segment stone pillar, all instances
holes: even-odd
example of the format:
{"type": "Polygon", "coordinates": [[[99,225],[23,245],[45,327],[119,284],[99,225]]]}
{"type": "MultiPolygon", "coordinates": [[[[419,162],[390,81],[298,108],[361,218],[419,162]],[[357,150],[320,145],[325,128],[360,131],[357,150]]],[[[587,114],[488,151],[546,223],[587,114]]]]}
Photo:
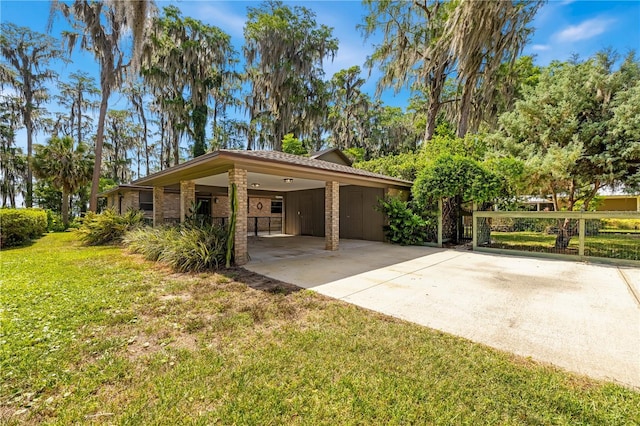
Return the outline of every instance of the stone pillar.
{"type": "Polygon", "coordinates": [[[338,250],[339,246],[339,183],[335,181],[327,181],[325,188],[325,249],[328,250],[334,251],[338,250]]]}
{"type": "Polygon", "coordinates": [[[192,205],[195,201],[195,181],[180,181],[180,221],[184,222],[187,215],[189,215],[189,210],[192,205]]]}
{"type": "MultiPolygon", "coordinates": [[[[239,266],[247,263],[248,259],[247,228],[248,213],[247,178],[247,170],[234,168],[229,170],[229,195],[231,195],[231,187],[235,182],[236,186],[237,206],[236,225],[234,239],[234,254],[235,264],[239,266]]],[[[231,218],[231,212],[232,200],[229,198],[229,212],[228,217],[231,218]]]]}
{"type": "Polygon", "coordinates": [[[164,225],[164,187],[153,187],[153,226],[156,227],[164,225]]]}

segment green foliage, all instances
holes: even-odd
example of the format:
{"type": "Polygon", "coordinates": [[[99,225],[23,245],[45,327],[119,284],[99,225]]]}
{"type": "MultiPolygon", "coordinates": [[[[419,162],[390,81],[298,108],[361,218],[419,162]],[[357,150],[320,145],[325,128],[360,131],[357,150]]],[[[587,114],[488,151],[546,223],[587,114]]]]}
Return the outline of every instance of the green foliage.
{"type": "Polygon", "coordinates": [[[379,201],[379,209],[384,213],[388,220],[389,224],[384,226],[385,235],[393,244],[408,245],[420,245],[427,240],[427,222],[420,216],[412,211],[409,203],[393,197],[379,201]]]}
{"type": "Polygon", "coordinates": [[[61,232],[67,229],[64,223],[60,214],[49,209],[46,210],[47,218],[47,230],[51,232],[61,232]]]}
{"type": "Polygon", "coordinates": [[[98,214],[89,211],[83,220],[78,232],[82,241],[87,245],[101,245],[119,243],[128,230],[129,231],[144,224],[144,212],[132,209],[128,211],[123,215],[118,215],[114,209],[108,209],[103,212],[98,214]]]}
{"type": "Polygon", "coordinates": [[[38,209],[0,209],[0,247],[7,247],[18,246],[26,243],[33,239],[40,237],[47,229],[47,214],[44,210],[38,209]]]}
{"type": "Polygon", "coordinates": [[[471,158],[458,155],[442,154],[419,173],[412,189],[413,195],[419,205],[425,206],[438,199],[459,196],[464,201],[490,202],[501,194],[502,182],[498,176],[481,163],[471,158]]]}
{"type": "Polygon", "coordinates": [[[405,153],[403,154],[386,156],[371,160],[362,162],[354,163],[353,167],[402,179],[413,181],[417,175],[419,170],[425,166],[426,162],[426,158],[422,155],[411,153],[405,153]]]}
{"type": "Polygon", "coordinates": [[[304,146],[302,142],[291,133],[285,135],[282,141],[282,151],[286,153],[297,155],[302,155],[300,156],[308,155],[308,150],[304,146]]]}
{"type": "Polygon", "coordinates": [[[123,241],[130,251],[141,254],[148,260],[164,262],[178,272],[196,272],[219,269],[225,262],[227,239],[227,232],[223,227],[212,225],[195,226],[187,224],[179,227],[155,228],[144,227],[132,230],[124,236],[123,241]]]}
{"type": "MultiPolygon", "coordinates": [[[[577,210],[580,201],[588,208],[597,191],[606,186],[624,185],[628,189],[633,189],[640,182],[638,137],[640,126],[637,103],[640,97],[637,87],[640,74],[640,64],[632,54],[628,55],[616,71],[613,67],[619,57],[611,51],[603,51],[584,62],[555,62],[542,70],[537,86],[524,89],[524,98],[516,103],[513,111],[503,114],[500,118],[500,131],[491,137],[497,148],[523,161],[527,167],[527,181],[530,195],[554,195],[555,200],[565,198],[565,205],[570,210],[577,210]]],[[[556,203],[556,210],[562,207],[556,203]]]]}

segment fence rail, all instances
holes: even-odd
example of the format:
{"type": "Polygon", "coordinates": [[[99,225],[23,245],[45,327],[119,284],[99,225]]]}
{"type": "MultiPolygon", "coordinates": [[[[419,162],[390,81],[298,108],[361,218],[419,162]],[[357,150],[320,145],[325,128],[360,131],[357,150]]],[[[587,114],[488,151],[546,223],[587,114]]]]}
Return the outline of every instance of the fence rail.
{"type": "Polygon", "coordinates": [[[523,254],[546,257],[601,261],[605,262],[640,265],[640,212],[519,212],[475,211],[473,215],[473,250],[514,254],[523,254]]]}

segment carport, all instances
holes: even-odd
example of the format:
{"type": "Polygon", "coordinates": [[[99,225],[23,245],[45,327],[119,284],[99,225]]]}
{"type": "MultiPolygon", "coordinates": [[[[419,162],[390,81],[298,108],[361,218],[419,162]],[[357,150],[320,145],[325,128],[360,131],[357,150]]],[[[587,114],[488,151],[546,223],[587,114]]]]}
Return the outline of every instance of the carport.
{"type": "MultiPolygon", "coordinates": [[[[179,220],[184,220],[200,194],[206,194],[216,201],[228,196],[231,187],[235,185],[237,197],[237,218],[234,239],[234,258],[237,265],[243,265],[248,261],[247,226],[250,196],[276,197],[283,201],[282,222],[282,232],[291,235],[304,235],[324,238],[324,249],[331,251],[338,250],[341,237],[374,241],[383,241],[384,215],[375,209],[378,199],[390,195],[406,197],[411,186],[410,182],[351,167],[350,161],[339,150],[331,149],[309,157],[298,156],[274,151],[256,151],[222,150],[213,152],[132,182],[134,186],[153,187],[153,221],[155,226],[164,223],[167,209],[164,198],[167,191],[179,192],[179,220]]],[[[227,218],[231,213],[231,203],[227,201],[224,208],[227,218]]]]}

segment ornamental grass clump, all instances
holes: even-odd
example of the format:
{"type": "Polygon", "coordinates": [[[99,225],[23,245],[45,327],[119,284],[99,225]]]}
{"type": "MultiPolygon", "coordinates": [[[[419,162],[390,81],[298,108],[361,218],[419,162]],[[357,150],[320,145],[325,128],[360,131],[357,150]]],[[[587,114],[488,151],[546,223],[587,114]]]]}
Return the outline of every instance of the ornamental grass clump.
{"type": "Polygon", "coordinates": [[[82,241],[87,245],[97,245],[116,244],[121,242],[124,235],[129,231],[144,225],[144,212],[137,210],[130,210],[122,216],[111,209],[108,209],[99,214],[89,212],[83,220],[78,232],[82,241]]]}
{"type": "Polygon", "coordinates": [[[125,237],[123,241],[131,252],[141,254],[145,259],[165,263],[178,272],[196,272],[219,269],[225,265],[225,261],[227,238],[227,229],[216,225],[208,225],[196,226],[188,224],[177,227],[153,228],[142,228],[131,231],[125,237]]]}

